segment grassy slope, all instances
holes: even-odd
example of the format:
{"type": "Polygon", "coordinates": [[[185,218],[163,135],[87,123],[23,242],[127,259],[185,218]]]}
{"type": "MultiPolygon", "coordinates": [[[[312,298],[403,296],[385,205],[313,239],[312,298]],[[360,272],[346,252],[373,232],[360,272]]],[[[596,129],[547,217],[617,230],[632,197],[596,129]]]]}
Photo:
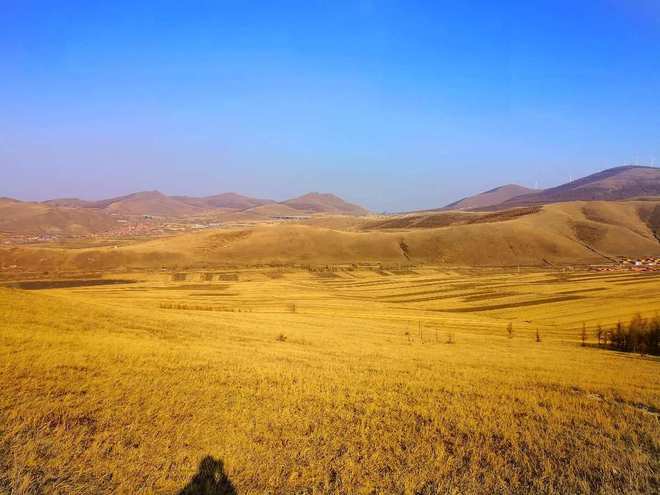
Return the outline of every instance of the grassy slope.
{"type": "Polygon", "coordinates": [[[116,228],[118,224],[115,218],[93,210],[85,209],[59,207],[38,203],[27,203],[0,199],[0,232],[27,234],[42,234],[46,233],[55,234],[84,235],[116,228]]]}
{"type": "MultiPolygon", "coordinates": [[[[625,274],[607,283],[598,277],[550,282],[544,275],[495,273],[485,276],[431,272],[401,277],[354,274],[325,280],[294,272],[273,281],[258,273],[241,274],[241,282],[206,285],[152,281],[138,286],[56,290],[43,294],[0,289],[0,490],[16,493],[174,493],[190,479],[200,459],[208,454],[224,459],[228,475],[240,493],[338,492],[343,493],[414,493],[421,490],[464,493],[651,493],[658,488],[659,419],[639,406],[660,409],[660,386],[657,361],[577,346],[574,335],[580,317],[598,306],[600,322],[607,323],[636,310],[657,311],[660,301],[631,294],[625,274]],[[406,303],[411,294],[432,289],[483,294],[484,289],[529,293],[531,297],[571,289],[593,288],[604,284],[609,290],[587,298],[543,307],[503,309],[484,313],[438,313],[424,309],[463,307],[462,298],[406,303]],[[159,308],[163,302],[229,306],[246,312],[167,310],[159,308]],[[504,338],[508,318],[517,318],[515,339],[504,338]],[[427,320],[425,343],[417,335],[417,317],[427,320]],[[534,325],[542,325],[543,343],[533,342],[534,325]],[[443,344],[447,330],[455,331],[455,345],[443,344]],[[430,324],[440,325],[441,342],[435,340],[430,324]],[[285,312],[290,301],[297,302],[297,313],[285,312]],[[286,343],[275,340],[281,332],[287,336],[286,343]],[[602,304],[612,297],[618,304],[602,304]]],[[[636,284],[634,290],[657,294],[657,281],[636,284]]],[[[480,298],[471,305],[496,304],[503,298],[480,298]]]]}
{"type": "Polygon", "coordinates": [[[364,261],[446,263],[458,265],[492,266],[539,265],[546,263],[583,263],[607,261],[606,256],[628,256],[660,255],[660,245],[640,216],[640,212],[654,208],[659,202],[631,202],[614,203],[600,202],[589,203],[581,202],[551,205],[536,213],[500,222],[452,226],[441,228],[355,232],[305,225],[266,225],[244,230],[220,230],[184,235],[112,248],[67,250],[43,248],[0,249],[0,262],[3,266],[16,265],[37,270],[70,269],[95,270],[116,269],[120,267],[203,266],[238,263],[343,263],[364,261]]]}
{"type": "Polygon", "coordinates": [[[442,208],[448,210],[466,210],[474,208],[482,208],[500,204],[519,195],[535,193],[537,190],[514,184],[507,184],[460,200],[452,203],[442,208]]]}

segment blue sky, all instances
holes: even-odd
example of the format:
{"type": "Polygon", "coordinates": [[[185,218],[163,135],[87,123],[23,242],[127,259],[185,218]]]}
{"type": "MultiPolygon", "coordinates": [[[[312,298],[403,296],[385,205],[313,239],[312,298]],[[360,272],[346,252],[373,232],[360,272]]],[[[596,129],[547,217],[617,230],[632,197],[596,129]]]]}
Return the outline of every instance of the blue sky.
{"type": "Polygon", "coordinates": [[[608,167],[631,163],[660,164],[660,3],[650,0],[475,2],[412,1],[190,2],[114,2],[2,0],[0,28],[0,195],[32,200],[60,197],[100,198],[155,188],[169,194],[205,195],[231,191],[280,200],[310,191],[332,192],[378,211],[433,207],[508,182],[549,187],[608,167]]]}

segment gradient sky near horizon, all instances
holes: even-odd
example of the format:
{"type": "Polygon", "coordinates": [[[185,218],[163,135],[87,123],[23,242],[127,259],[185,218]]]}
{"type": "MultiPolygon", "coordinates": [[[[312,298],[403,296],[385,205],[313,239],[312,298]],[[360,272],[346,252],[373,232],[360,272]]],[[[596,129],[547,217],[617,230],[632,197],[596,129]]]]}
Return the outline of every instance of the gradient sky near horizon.
{"type": "Polygon", "coordinates": [[[64,196],[95,199],[154,189],[170,194],[207,195],[229,191],[281,200],[310,191],[331,192],[380,212],[437,207],[456,199],[506,183],[548,187],[606,168],[631,163],[660,164],[660,4],[657,0],[511,1],[364,1],[192,2],[170,1],[113,2],[1,0],[0,13],[0,195],[32,201],[64,196]]]}

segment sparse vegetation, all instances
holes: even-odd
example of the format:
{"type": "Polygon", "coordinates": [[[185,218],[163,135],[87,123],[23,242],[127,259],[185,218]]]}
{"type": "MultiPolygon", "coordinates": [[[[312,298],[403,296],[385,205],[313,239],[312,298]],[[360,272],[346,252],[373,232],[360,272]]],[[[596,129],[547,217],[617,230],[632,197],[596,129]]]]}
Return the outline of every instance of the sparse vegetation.
{"type": "Polygon", "coordinates": [[[417,266],[413,274],[384,276],[369,268],[326,279],[304,269],[290,269],[284,278],[263,277],[262,270],[231,270],[239,275],[220,291],[201,281],[202,274],[187,269],[186,283],[172,281],[170,273],[131,274],[138,284],[56,288],[30,292],[0,288],[0,493],[179,493],[190,481],[205,456],[223,460],[223,471],[238,493],[653,493],[657,485],[660,390],[657,358],[638,359],[616,352],[588,352],[575,345],[583,320],[591,335],[599,322],[618,344],[617,319],[627,347],[639,330],[655,328],[653,313],[660,308],[660,279],[647,278],[639,287],[629,274],[556,273],[527,270],[519,274],[504,270],[464,271],[417,266]],[[574,293],[574,299],[520,306],[562,292],[601,288],[605,290],[574,293]],[[290,312],[289,301],[304,301],[305,311],[290,312]],[[421,291],[436,299],[411,303],[421,291]],[[515,338],[506,339],[508,322],[515,338]]]}
{"type": "Polygon", "coordinates": [[[626,326],[620,322],[611,330],[607,332],[607,338],[610,348],[625,352],[631,352],[643,354],[660,355],[660,317],[656,315],[654,318],[643,318],[640,314],[636,314],[626,326]]]}

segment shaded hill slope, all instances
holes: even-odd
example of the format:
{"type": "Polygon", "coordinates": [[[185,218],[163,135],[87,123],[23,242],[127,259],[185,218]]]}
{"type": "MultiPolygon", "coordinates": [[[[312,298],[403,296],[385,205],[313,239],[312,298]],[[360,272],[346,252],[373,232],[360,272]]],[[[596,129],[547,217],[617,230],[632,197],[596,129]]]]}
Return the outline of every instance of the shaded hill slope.
{"type": "Polygon", "coordinates": [[[491,223],[510,220],[519,217],[539,212],[542,206],[538,206],[511,208],[513,209],[491,212],[455,211],[453,210],[432,212],[434,211],[400,215],[385,219],[365,223],[363,228],[366,230],[383,229],[398,229],[435,228],[480,223],[491,223]]]}
{"type": "Polygon", "coordinates": [[[369,214],[367,210],[358,205],[347,202],[333,194],[312,192],[299,197],[288,200],[282,202],[282,204],[301,211],[311,213],[336,213],[356,215],[364,215],[369,214]]]}
{"type": "Polygon", "coordinates": [[[23,202],[7,199],[0,199],[0,232],[11,234],[52,234],[85,235],[110,230],[117,226],[117,220],[109,215],[93,210],[82,208],[66,208],[37,203],[23,202]]]}
{"type": "Polygon", "coordinates": [[[99,201],[94,203],[94,207],[102,209],[110,213],[114,213],[122,215],[143,215],[179,217],[199,213],[205,209],[198,207],[166,195],[157,191],[148,191],[135,193],[125,196],[99,201]]]}
{"type": "Polygon", "coordinates": [[[244,210],[267,204],[274,203],[273,200],[253,198],[230,192],[216,195],[198,198],[185,196],[174,196],[173,198],[187,204],[201,208],[212,209],[221,208],[235,210],[244,210]]]}
{"type": "Polygon", "coordinates": [[[660,196],[660,167],[624,166],[605,170],[565,184],[538,192],[515,197],[500,204],[501,207],[509,207],[518,205],[548,203],[574,201],[615,200],[656,196],[660,196]]]}
{"type": "Polygon", "coordinates": [[[481,193],[473,196],[467,197],[447,205],[441,209],[446,210],[467,210],[487,207],[499,204],[521,195],[535,193],[539,191],[515,184],[508,184],[481,193]]]}
{"type": "Polygon", "coordinates": [[[251,217],[258,218],[267,217],[272,209],[274,215],[298,215],[324,213],[331,214],[362,215],[367,214],[367,210],[358,205],[347,202],[332,193],[311,193],[281,202],[265,199],[252,198],[232,192],[203,197],[179,196],[169,196],[157,191],[144,191],[123,196],[95,201],[88,201],[75,198],[59,198],[38,203],[46,206],[97,210],[118,215],[146,215],[164,217],[184,217],[219,211],[231,213],[252,211],[251,217]]]}

